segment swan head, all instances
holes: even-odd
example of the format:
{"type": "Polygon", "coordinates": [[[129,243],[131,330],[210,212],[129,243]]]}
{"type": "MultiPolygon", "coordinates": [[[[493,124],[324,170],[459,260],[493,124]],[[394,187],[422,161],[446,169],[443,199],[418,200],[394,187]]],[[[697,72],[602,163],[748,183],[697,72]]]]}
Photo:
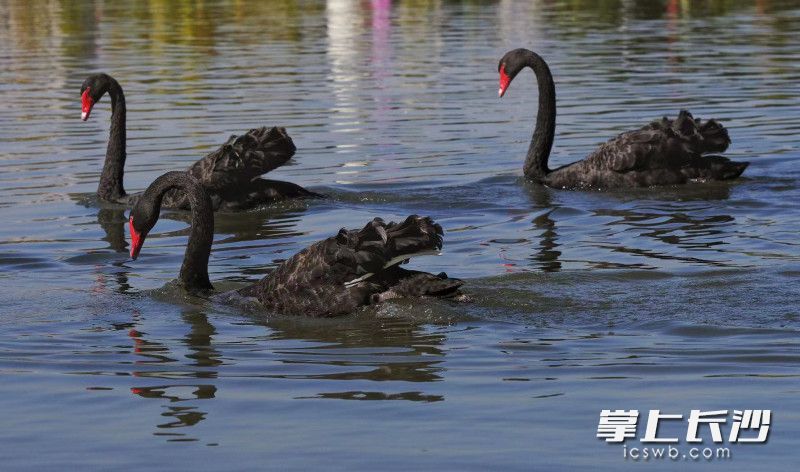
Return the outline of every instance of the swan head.
{"type": "Polygon", "coordinates": [[[112,79],[107,74],[101,73],[91,75],[85,79],[81,87],[81,107],[82,105],[81,119],[85,122],[89,117],[94,105],[104,94],[108,92],[112,79]]]}
{"type": "Polygon", "coordinates": [[[524,48],[520,48],[508,52],[501,58],[498,64],[499,82],[499,97],[503,97],[508,87],[515,77],[525,66],[529,65],[532,52],[524,48]]]}
{"type": "Polygon", "coordinates": [[[147,236],[149,232],[155,225],[159,217],[160,209],[160,205],[148,205],[143,197],[141,197],[130,213],[128,226],[131,240],[130,253],[130,257],[134,260],[136,260],[147,236]]]}

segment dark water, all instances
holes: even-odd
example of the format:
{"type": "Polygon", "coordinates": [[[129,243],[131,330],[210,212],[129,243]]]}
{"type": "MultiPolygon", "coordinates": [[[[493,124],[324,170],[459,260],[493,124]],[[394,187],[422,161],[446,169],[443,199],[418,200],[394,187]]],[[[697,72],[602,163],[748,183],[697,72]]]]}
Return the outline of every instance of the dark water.
{"type": "Polygon", "coordinates": [[[691,409],[773,409],[773,424],[767,445],[731,446],[732,459],[689,464],[693,467],[733,470],[782,470],[798,460],[800,365],[798,282],[800,278],[800,3],[787,1],[629,2],[540,1],[536,2],[357,1],[301,2],[74,2],[14,0],[0,4],[0,427],[0,459],[4,468],[146,467],[217,468],[514,469],[671,468],[681,464],[663,460],[643,464],[622,458],[622,449],[595,438],[600,409],[640,409],[644,418],[651,409],[687,415],[691,409]],[[273,176],[311,187],[334,198],[218,217],[210,271],[220,290],[256,280],[304,245],[378,216],[395,220],[412,212],[433,215],[447,231],[444,256],[418,260],[413,266],[466,278],[473,303],[397,302],[332,321],[299,320],[248,313],[183,294],[173,285],[188,234],[185,215],[170,214],[155,228],[139,261],[127,262],[122,211],[99,207],[92,197],[104,156],[110,110],[106,97],[85,124],[79,120],[79,85],[90,71],[111,72],[125,88],[128,105],[127,189],[138,190],[165,171],[184,167],[232,135],[259,125],[285,125],[300,149],[292,163],[273,176]],[[730,183],[608,193],[557,192],[522,181],[521,166],[535,111],[535,84],[529,71],[519,77],[503,100],[497,98],[496,63],[505,51],[523,45],[547,57],[556,78],[559,112],[553,166],[579,158],[608,137],[682,108],[723,121],[733,139],[729,157],[752,162],[743,179],[730,183]]]}

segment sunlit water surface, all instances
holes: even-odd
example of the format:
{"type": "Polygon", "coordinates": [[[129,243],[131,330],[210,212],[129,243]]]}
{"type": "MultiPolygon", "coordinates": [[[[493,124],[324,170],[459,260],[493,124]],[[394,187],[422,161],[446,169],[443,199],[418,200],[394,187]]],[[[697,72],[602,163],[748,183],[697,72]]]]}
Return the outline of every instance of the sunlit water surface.
{"type": "MultiPolygon", "coordinates": [[[[595,436],[600,409],[655,409],[687,415],[691,409],[773,409],[773,427],[768,445],[732,446],[732,460],[697,464],[751,470],[779,469],[798,460],[796,439],[800,433],[800,357],[798,297],[800,213],[800,6],[788,1],[728,2],[548,2],[344,1],[314,2],[74,2],[14,0],[0,4],[0,395],[2,468],[146,467],[464,469],[490,466],[523,470],[641,467],[595,436]],[[375,216],[393,220],[414,212],[434,216],[447,231],[444,255],[416,261],[413,266],[465,278],[472,303],[394,302],[338,320],[301,320],[249,313],[184,294],[173,285],[187,239],[186,215],[165,214],[136,263],[127,261],[123,211],[98,205],[93,197],[105,150],[110,112],[108,97],[99,103],[88,123],[78,120],[80,82],[92,71],[108,71],[123,84],[128,103],[128,159],[126,188],[140,190],[164,171],[183,168],[233,134],[261,125],[285,125],[299,148],[294,160],[273,175],[324,192],[332,198],[217,217],[210,276],[220,290],[258,279],[296,251],[345,227],[358,227],[375,216]],[[556,78],[559,117],[552,165],[574,161],[614,134],[683,108],[723,121],[733,139],[729,157],[752,162],[742,179],[732,183],[601,193],[556,191],[523,181],[520,169],[537,106],[532,73],[520,74],[503,100],[497,99],[497,60],[506,50],[523,46],[537,50],[548,60],[556,78]]],[[[676,466],[664,460],[646,465],[656,469],[676,466]]]]}

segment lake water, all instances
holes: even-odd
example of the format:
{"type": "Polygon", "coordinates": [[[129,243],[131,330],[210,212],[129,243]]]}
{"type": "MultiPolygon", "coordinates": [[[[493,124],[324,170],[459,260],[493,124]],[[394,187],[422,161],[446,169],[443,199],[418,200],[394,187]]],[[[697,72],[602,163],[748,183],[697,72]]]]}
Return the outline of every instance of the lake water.
{"type": "MultiPolygon", "coordinates": [[[[687,461],[690,468],[726,470],[782,470],[799,459],[796,439],[800,434],[800,66],[800,3],[789,1],[535,2],[363,1],[294,2],[202,1],[83,2],[13,0],[0,4],[0,462],[4,469],[95,468],[421,469],[590,470],[597,468],[664,469],[685,465],[667,460],[625,460],[622,447],[595,438],[601,409],[640,410],[639,438],[649,409],[687,416],[691,410],[772,409],[768,444],[730,446],[732,459],[687,461]],[[122,210],[100,206],[93,197],[104,155],[111,109],[106,96],[86,123],[79,121],[81,81],[96,70],[113,74],[125,89],[128,107],[127,189],[140,190],[164,171],[184,168],[232,135],[260,125],[285,125],[299,149],[291,164],[269,175],[329,194],[331,198],[218,216],[209,274],[219,290],[257,280],[306,245],[379,216],[390,221],[414,212],[433,216],[446,230],[444,255],[413,261],[412,266],[464,278],[473,302],[401,301],[333,320],[307,320],[249,313],[183,294],[174,285],[188,234],[186,215],[166,214],[153,231],[139,261],[128,262],[122,210]],[[684,108],[722,121],[734,141],[726,155],[752,164],[736,182],[617,192],[560,192],[523,181],[520,171],[536,110],[536,86],[529,70],[519,76],[503,99],[497,99],[497,61],[508,49],[532,48],[549,60],[558,92],[558,126],[551,164],[560,165],[581,158],[609,137],[684,108]]],[[[716,446],[703,425],[704,446],[716,446]]]]}

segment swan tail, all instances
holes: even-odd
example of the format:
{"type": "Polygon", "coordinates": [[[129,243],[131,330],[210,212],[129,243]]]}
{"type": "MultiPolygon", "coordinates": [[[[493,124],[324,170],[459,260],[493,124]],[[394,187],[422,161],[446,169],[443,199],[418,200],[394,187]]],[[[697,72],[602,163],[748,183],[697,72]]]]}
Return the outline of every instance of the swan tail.
{"type": "Polygon", "coordinates": [[[703,123],[698,123],[698,130],[701,137],[703,138],[701,142],[701,153],[716,153],[723,152],[727,149],[731,142],[728,132],[723,126],[713,119],[703,123]]]}
{"type": "MultiPolygon", "coordinates": [[[[713,118],[705,122],[699,118],[695,119],[688,110],[681,110],[676,120],[672,121],[669,126],[670,130],[682,140],[687,150],[693,154],[721,153],[727,149],[731,142],[729,135],[726,129],[713,118]]],[[[670,122],[666,118],[662,121],[670,122]]]]}
{"type": "Polygon", "coordinates": [[[689,179],[704,181],[717,180],[730,180],[738,178],[744,171],[749,166],[749,162],[735,162],[723,156],[715,155],[699,156],[689,165],[681,169],[682,173],[689,179]]]}
{"type": "Polygon", "coordinates": [[[412,215],[401,223],[385,223],[381,218],[375,218],[359,231],[348,231],[342,228],[336,238],[338,243],[342,246],[352,249],[357,277],[346,282],[346,285],[351,286],[368,278],[400,264],[413,256],[429,254],[438,254],[442,246],[443,240],[443,232],[441,227],[429,218],[412,215]]]}
{"type": "Polygon", "coordinates": [[[383,279],[392,278],[390,288],[382,292],[373,294],[371,302],[382,302],[389,299],[404,297],[422,297],[457,298],[462,295],[460,289],[464,284],[463,280],[449,277],[443,272],[436,275],[424,272],[406,270],[396,266],[383,275],[383,279]]]}
{"type": "Polygon", "coordinates": [[[285,164],[295,153],[296,147],[284,128],[272,127],[254,128],[242,135],[233,135],[219,148],[194,164],[188,171],[192,175],[200,180],[207,189],[220,191],[246,184],[255,178],[285,164]]]}
{"type": "Polygon", "coordinates": [[[720,123],[713,119],[704,122],[702,119],[693,117],[691,113],[686,110],[681,110],[675,120],[665,117],[644,127],[643,130],[656,130],[661,131],[684,147],[685,151],[691,155],[698,155],[723,152],[727,149],[731,142],[728,132],[720,123]]]}
{"type": "Polygon", "coordinates": [[[385,224],[382,220],[376,218],[355,234],[357,251],[356,256],[361,271],[367,272],[344,285],[351,286],[363,281],[385,288],[381,291],[372,294],[372,302],[378,302],[397,297],[456,297],[462,293],[458,290],[464,283],[461,279],[450,278],[443,272],[437,275],[424,272],[403,269],[400,265],[411,257],[429,254],[438,254],[442,247],[443,235],[442,227],[429,218],[412,215],[402,222],[385,224]]]}
{"type": "Polygon", "coordinates": [[[458,290],[464,283],[463,279],[449,278],[446,273],[442,272],[436,275],[423,272],[414,272],[403,278],[399,284],[393,288],[393,291],[403,296],[424,296],[447,297],[458,294],[458,290]]]}

